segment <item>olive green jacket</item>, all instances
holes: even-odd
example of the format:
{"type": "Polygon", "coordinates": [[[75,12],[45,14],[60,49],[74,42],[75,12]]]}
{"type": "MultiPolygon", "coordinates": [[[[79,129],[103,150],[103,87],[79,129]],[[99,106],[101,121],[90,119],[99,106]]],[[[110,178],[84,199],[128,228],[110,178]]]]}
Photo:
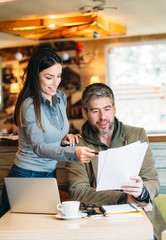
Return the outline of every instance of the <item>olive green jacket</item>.
{"type": "MultiPolygon", "coordinates": [[[[87,204],[93,203],[97,206],[100,206],[104,204],[120,204],[127,203],[127,194],[121,191],[110,190],[106,191],[96,191],[96,184],[98,164],[98,157],[94,157],[90,163],[85,164],[73,162],[68,162],[66,165],[68,181],[68,187],[70,195],[72,200],[78,200],[87,204]]],[[[152,152],[149,146],[147,151],[139,174],[143,181],[143,183],[147,190],[149,194],[149,200],[153,205],[153,211],[147,213],[148,216],[154,227],[154,231],[155,237],[159,240],[161,235],[161,231],[166,230],[166,224],[160,213],[153,200],[159,193],[160,185],[157,172],[155,168],[155,163],[152,152]]],[[[148,138],[144,129],[130,126],[126,125],[123,125],[122,132],[114,147],[120,147],[140,140],[142,142],[148,142],[148,138]]],[[[83,138],[79,138],[79,146],[86,146],[97,151],[103,150],[103,144],[99,144],[99,141],[96,136],[96,143],[95,145],[94,132],[92,135],[89,128],[86,134],[86,128],[87,124],[85,124],[82,129],[84,133],[83,132],[83,136],[89,133],[90,138],[94,138],[90,141],[85,137],[87,141],[83,138]],[[88,142],[94,142],[92,144],[88,142]]],[[[138,202],[143,206],[146,204],[143,202],[138,202]]]]}

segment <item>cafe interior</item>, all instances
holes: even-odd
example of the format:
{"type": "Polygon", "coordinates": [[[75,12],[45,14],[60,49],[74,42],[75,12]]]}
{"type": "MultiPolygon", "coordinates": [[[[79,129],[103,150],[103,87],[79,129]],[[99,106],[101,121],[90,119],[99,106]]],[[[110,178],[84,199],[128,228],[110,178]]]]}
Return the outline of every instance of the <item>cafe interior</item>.
{"type": "MultiPolygon", "coordinates": [[[[147,132],[155,160],[161,186],[160,194],[156,200],[162,214],[166,220],[166,93],[166,14],[166,0],[138,0],[65,0],[61,1],[49,0],[0,0],[0,192],[4,183],[4,179],[7,175],[13,163],[18,146],[17,129],[13,122],[14,107],[19,93],[22,87],[22,77],[29,59],[38,48],[52,48],[60,55],[63,61],[63,70],[62,81],[59,87],[67,95],[67,114],[70,126],[70,132],[76,134],[81,132],[81,127],[85,121],[82,114],[81,95],[86,86],[93,83],[104,83],[111,87],[115,94],[115,100],[117,107],[117,117],[128,124],[144,127],[147,132]]],[[[62,200],[69,200],[66,175],[65,163],[60,162],[58,166],[57,177],[62,200]]],[[[27,237],[28,227],[24,232],[24,238],[20,238],[18,231],[14,239],[44,239],[44,231],[41,238],[37,238],[37,235],[27,237]]],[[[79,225],[72,225],[70,230],[69,239],[73,239],[72,233],[79,225]]],[[[77,239],[91,239],[85,236],[77,239]]],[[[0,230],[0,239],[11,239],[9,238],[1,238],[1,228],[0,230]]],[[[59,235],[59,239],[66,239],[59,235]]],[[[136,239],[131,236],[127,239],[136,239]]],[[[50,229],[45,229],[47,234],[50,229]]],[[[35,229],[41,229],[38,225],[35,229]]],[[[112,239],[122,239],[120,238],[108,238],[112,239]]]]}

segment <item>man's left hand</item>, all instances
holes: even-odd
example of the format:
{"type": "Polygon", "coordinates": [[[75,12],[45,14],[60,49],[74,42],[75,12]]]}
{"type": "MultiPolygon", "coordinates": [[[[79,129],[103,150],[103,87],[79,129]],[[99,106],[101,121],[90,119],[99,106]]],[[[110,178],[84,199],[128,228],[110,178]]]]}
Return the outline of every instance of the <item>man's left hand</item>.
{"type": "Polygon", "coordinates": [[[124,192],[133,196],[136,198],[140,196],[142,192],[143,186],[143,181],[141,177],[139,176],[135,176],[131,177],[131,179],[137,181],[135,182],[124,182],[121,188],[124,192]]]}

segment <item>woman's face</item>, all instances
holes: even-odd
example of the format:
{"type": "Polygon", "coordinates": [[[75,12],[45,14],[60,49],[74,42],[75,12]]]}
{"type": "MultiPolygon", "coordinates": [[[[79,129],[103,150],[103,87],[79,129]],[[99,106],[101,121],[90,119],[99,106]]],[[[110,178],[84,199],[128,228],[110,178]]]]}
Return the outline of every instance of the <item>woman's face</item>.
{"type": "Polygon", "coordinates": [[[61,81],[62,69],[62,65],[57,63],[56,64],[40,72],[39,77],[39,78],[41,89],[42,94],[49,100],[51,101],[52,100],[52,96],[55,95],[56,92],[59,85],[61,81]]]}

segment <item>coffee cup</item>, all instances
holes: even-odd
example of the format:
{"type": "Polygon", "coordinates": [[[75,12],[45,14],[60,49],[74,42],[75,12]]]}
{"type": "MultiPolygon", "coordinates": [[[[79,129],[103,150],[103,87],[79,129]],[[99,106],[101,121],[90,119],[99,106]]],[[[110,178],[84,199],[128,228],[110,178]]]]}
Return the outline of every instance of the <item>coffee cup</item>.
{"type": "Polygon", "coordinates": [[[79,201],[65,201],[61,203],[60,202],[57,206],[57,209],[61,211],[63,215],[64,214],[67,217],[74,217],[78,215],[78,214],[80,203],[79,201]]]}

